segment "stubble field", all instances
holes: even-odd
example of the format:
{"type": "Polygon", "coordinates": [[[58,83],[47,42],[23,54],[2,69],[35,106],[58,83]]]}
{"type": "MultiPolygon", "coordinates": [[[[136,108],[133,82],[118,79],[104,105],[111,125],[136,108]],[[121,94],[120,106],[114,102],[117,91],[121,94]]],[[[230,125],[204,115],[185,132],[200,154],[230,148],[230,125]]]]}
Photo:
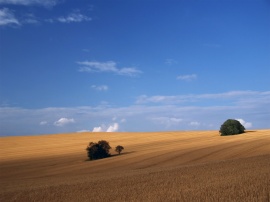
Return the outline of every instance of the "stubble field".
{"type": "Polygon", "coordinates": [[[257,130],[234,136],[219,136],[218,131],[159,132],[135,133],[81,133],[15,137],[0,137],[0,161],[1,165],[0,172],[0,201],[270,201],[270,130],[257,130]],[[113,148],[120,144],[126,148],[120,156],[111,149],[112,157],[88,162],[85,149],[89,142],[96,142],[100,140],[107,140],[113,148]]]}

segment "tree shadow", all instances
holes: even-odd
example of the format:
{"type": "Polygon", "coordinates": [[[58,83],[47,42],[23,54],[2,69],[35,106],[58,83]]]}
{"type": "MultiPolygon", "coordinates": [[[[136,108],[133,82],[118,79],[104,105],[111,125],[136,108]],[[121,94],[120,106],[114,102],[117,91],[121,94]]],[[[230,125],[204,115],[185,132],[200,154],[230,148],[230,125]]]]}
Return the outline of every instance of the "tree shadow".
{"type": "Polygon", "coordinates": [[[109,156],[104,158],[89,160],[91,159],[87,159],[84,161],[96,161],[108,158],[113,158],[118,156],[127,155],[133,153],[135,153],[135,151],[132,151],[128,152],[124,152],[120,154],[112,154],[109,156]]]}
{"type": "Polygon", "coordinates": [[[244,132],[247,133],[258,132],[255,130],[249,130],[247,131],[244,132]]]}
{"type": "Polygon", "coordinates": [[[107,158],[113,157],[125,155],[133,153],[135,153],[135,151],[131,151],[129,152],[124,152],[120,154],[113,154],[107,158]]]}

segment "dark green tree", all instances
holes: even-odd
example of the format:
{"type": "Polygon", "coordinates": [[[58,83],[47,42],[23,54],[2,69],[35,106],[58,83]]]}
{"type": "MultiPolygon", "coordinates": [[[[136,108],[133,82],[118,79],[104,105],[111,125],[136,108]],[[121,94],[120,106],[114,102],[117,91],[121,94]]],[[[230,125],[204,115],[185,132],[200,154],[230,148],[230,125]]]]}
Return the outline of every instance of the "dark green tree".
{"type": "Polygon", "coordinates": [[[122,151],[123,149],[124,151],[124,147],[120,145],[118,145],[117,147],[116,145],[115,151],[118,152],[119,156],[122,151]]]}
{"type": "Polygon", "coordinates": [[[221,126],[219,131],[221,136],[225,136],[230,135],[240,134],[245,132],[245,127],[237,120],[233,119],[229,119],[225,121],[221,126]]]}
{"type": "Polygon", "coordinates": [[[98,144],[106,154],[110,154],[109,150],[111,149],[110,145],[108,144],[110,143],[104,140],[100,140],[98,143],[98,144]]]}
{"type": "Polygon", "coordinates": [[[104,140],[100,140],[98,143],[90,142],[86,149],[87,151],[87,155],[90,160],[101,159],[101,158],[105,158],[110,156],[110,152],[109,151],[111,148],[108,142],[104,140]]]}

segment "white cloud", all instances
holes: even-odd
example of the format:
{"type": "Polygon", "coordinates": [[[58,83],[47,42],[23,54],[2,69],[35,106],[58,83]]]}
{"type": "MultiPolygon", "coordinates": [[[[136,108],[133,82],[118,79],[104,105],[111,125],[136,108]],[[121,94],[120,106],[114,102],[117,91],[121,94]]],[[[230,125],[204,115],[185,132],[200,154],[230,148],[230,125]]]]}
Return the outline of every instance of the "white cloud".
{"type": "Polygon", "coordinates": [[[247,129],[252,127],[252,123],[250,122],[246,122],[245,120],[241,119],[235,119],[237,120],[247,129]]]}
{"type": "Polygon", "coordinates": [[[193,126],[197,127],[200,126],[200,123],[196,121],[194,121],[190,122],[190,125],[193,126]]]}
{"type": "Polygon", "coordinates": [[[112,124],[114,125],[110,125],[106,131],[107,132],[114,132],[118,131],[119,127],[119,124],[117,123],[112,124]]]}
{"type": "Polygon", "coordinates": [[[93,128],[92,132],[114,132],[118,131],[119,127],[119,124],[118,123],[114,123],[112,124],[107,127],[104,125],[96,127],[93,128]]]}
{"type": "Polygon", "coordinates": [[[43,125],[47,125],[49,123],[46,121],[42,121],[38,124],[43,125]]]}
{"type": "Polygon", "coordinates": [[[80,71],[84,72],[117,72],[119,71],[117,67],[116,68],[116,63],[113,61],[102,62],[90,61],[86,61],[82,62],[78,62],[79,65],[83,65],[82,66],[80,69],[80,71]]]}
{"type": "Polygon", "coordinates": [[[39,23],[38,19],[31,13],[24,14],[20,19],[16,18],[13,11],[7,8],[2,8],[4,9],[0,9],[0,26],[11,25],[15,25],[17,26],[25,24],[35,24],[39,23]]]}
{"type": "Polygon", "coordinates": [[[196,74],[192,74],[190,75],[180,75],[176,78],[179,80],[187,81],[191,81],[197,79],[197,75],[196,74]]]}
{"type": "Polygon", "coordinates": [[[0,4],[6,4],[21,5],[30,6],[28,5],[33,5],[50,6],[55,6],[58,2],[58,0],[0,0],[0,4]]]}
{"type": "Polygon", "coordinates": [[[130,67],[118,68],[116,64],[116,62],[112,61],[103,62],[91,61],[84,61],[82,62],[77,62],[77,63],[82,66],[79,69],[80,72],[109,72],[114,73],[119,75],[128,76],[135,76],[141,73],[143,73],[142,72],[134,67],[130,67]]]}
{"type": "Polygon", "coordinates": [[[97,86],[98,85],[93,85],[90,87],[98,91],[107,91],[109,89],[107,85],[103,85],[97,86]]]}
{"type": "Polygon", "coordinates": [[[16,18],[13,13],[13,11],[7,8],[2,8],[4,9],[0,9],[0,26],[11,25],[20,25],[20,22],[16,18]]]}
{"type": "Polygon", "coordinates": [[[101,126],[97,127],[94,127],[92,131],[93,132],[103,132],[103,130],[101,126]]]}
{"type": "Polygon", "coordinates": [[[118,69],[117,73],[120,75],[129,76],[134,76],[139,74],[142,73],[141,71],[136,69],[137,68],[131,67],[124,67],[126,68],[118,69]]]}
{"type": "Polygon", "coordinates": [[[75,123],[75,121],[72,117],[71,119],[65,118],[61,118],[53,123],[55,124],[53,125],[58,126],[63,126],[71,123],[75,123]]]}
{"type": "Polygon", "coordinates": [[[58,21],[64,23],[82,22],[83,21],[89,21],[93,20],[91,18],[80,13],[80,11],[75,11],[77,12],[70,13],[68,16],[62,17],[57,18],[58,21]]]}

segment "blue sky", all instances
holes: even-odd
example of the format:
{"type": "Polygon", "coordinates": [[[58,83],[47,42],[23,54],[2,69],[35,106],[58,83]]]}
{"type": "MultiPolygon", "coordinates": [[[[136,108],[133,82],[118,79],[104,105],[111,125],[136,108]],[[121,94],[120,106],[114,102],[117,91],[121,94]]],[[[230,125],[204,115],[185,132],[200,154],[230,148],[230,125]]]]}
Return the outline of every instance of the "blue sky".
{"type": "Polygon", "coordinates": [[[176,130],[217,130],[224,121],[229,118],[239,119],[247,129],[270,128],[270,3],[266,0],[178,0],[114,0],[0,0],[0,136],[25,135],[85,131],[153,131],[176,130]]]}

